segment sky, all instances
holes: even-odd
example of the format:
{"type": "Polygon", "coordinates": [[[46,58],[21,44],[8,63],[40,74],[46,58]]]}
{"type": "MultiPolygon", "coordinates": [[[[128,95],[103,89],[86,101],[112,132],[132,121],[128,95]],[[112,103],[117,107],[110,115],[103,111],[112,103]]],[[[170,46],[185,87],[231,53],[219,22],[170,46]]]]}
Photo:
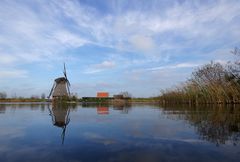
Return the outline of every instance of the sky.
{"type": "Polygon", "coordinates": [[[133,97],[149,97],[159,95],[161,89],[171,88],[187,80],[196,68],[212,61],[220,62],[224,64],[229,60],[233,59],[230,51],[240,46],[240,0],[234,0],[130,0],[20,0],[0,0],[0,92],[6,92],[9,97],[17,96],[28,97],[34,95],[49,94],[55,78],[63,76],[63,64],[66,63],[67,73],[71,86],[71,92],[81,97],[88,96],[96,96],[97,91],[106,91],[113,95],[127,90],[133,97]]]}

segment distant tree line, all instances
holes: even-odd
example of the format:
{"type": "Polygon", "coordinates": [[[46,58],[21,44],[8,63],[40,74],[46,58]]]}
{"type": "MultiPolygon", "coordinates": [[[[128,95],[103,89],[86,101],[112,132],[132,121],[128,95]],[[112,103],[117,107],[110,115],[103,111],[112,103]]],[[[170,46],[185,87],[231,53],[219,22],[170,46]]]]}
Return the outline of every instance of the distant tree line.
{"type": "Polygon", "coordinates": [[[0,102],[38,102],[45,101],[46,98],[44,93],[41,94],[41,97],[38,96],[40,95],[32,95],[29,97],[17,96],[16,93],[14,94],[10,97],[8,97],[6,92],[0,92],[0,102]]]}
{"type": "Polygon", "coordinates": [[[234,61],[229,61],[226,65],[216,62],[210,61],[212,62],[202,66],[197,69],[192,73],[191,78],[181,85],[173,89],[167,90],[163,90],[159,98],[161,103],[167,103],[180,104],[184,103],[189,104],[231,104],[240,103],[240,49],[236,47],[232,53],[238,58],[234,61]]]}

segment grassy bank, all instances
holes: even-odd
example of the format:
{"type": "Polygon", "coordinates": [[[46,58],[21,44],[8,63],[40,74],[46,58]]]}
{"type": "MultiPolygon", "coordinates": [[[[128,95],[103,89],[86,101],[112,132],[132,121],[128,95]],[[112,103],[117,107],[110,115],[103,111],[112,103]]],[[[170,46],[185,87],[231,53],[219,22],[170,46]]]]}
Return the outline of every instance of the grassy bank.
{"type": "Polygon", "coordinates": [[[155,97],[150,97],[152,98],[132,98],[131,97],[130,102],[135,103],[158,103],[159,102],[159,98],[155,97]]]}
{"type": "Polygon", "coordinates": [[[0,99],[0,102],[45,102],[48,100],[42,99],[34,99],[28,98],[18,99],[14,99],[8,98],[10,99],[0,99]]]}
{"type": "MultiPolygon", "coordinates": [[[[79,98],[81,99],[71,100],[72,101],[86,103],[101,103],[116,102],[120,102],[125,101],[135,103],[154,103],[159,102],[159,99],[157,98],[133,98],[125,100],[115,100],[111,98],[86,98],[88,99],[84,98],[85,99],[79,98]]],[[[36,99],[26,98],[14,99],[8,98],[10,99],[0,99],[0,102],[47,102],[47,100],[45,99],[36,99]]]]}

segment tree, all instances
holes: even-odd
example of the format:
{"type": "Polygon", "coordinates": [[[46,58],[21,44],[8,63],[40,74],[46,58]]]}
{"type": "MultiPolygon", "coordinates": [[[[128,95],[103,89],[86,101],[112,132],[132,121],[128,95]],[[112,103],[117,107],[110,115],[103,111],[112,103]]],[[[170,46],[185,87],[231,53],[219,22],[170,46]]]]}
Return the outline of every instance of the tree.
{"type": "Polygon", "coordinates": [[[192,80],[200,86],[205,86],[211,84],[223,84],[225,82],[225,78],[226,72],[223,66],[219,63],[210,62],[212,63],[208,64],[207,64],[199,68],[199,69],[192,73],[192,80]]]}
{"type": "Polygon", "coordinates": [[[0,92],[0,99],[6,99],[7,97],[7,96],[6,92],[0,92]]]}
{"type": "Polygon", "coordinates": [[[45,99],[46,98],[45,93],[42,93],[41,95],[41,99],[45,99]]]}
{"type": "Polygon", "coordinates": [[[123,95],[124,98],[131,98],[132,96],[129,92],[125,91],[123,92],[121,92],[120,95],[123,95]]]}
{"type": "Polygon", "coordinates": [[[71,100],[73,101],[77,101],[78,100],[78,96],[76,92],[75,94],[71,94],[71,100]]]}
{"type": "MultiPolygon", "coordinates": [[[[240,84],[240,62],[239,58],[238,58],[233,62],[229,62],[228,68],[229,76],[228,74],[228,79],[234,81],[239,84],[240,84]]],[[[230,52],[236,56],[236,57],[240,57],[240,48],[234,47],[236,48],[232,51],[230,52]]]]}
{"type": "Polygon", "coordinates": [[[37,95],[33,95],[29,98],[34,99],[39,99],[39,96],[37,95]]]}

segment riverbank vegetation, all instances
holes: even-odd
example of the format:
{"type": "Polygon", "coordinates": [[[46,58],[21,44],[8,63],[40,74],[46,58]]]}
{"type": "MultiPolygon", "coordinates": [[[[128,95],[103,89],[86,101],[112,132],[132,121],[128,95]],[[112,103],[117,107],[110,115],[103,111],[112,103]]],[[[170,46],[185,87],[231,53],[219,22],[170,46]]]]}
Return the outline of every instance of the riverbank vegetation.
{"type": "Polygon", "coordinates": [[[158,103],[159,101],[158,97],[150,97],[148,98],[131,98],[130,102],[137,103],[158,103]]]}
{"type": "Polygon", "coordinates": [[[238,48],[231,52],[238,58],[234,61],[230,61],[226,64],[222,64],[217,62],[211,62],[198,68],[192,73],[191,78],[181,85],[169,90],[163,90],[159,98],[160,103],[167,104],[191,104],[195,105],[200,104],[240,104],[240,59],[239,61],[240,55],[240,49],[238,48]]]}
{"type": "MultiPolygon", "coordinates": [[[[46,96],[44,95],[42,95],[41,98],[37,96],[34,95],[28,98],[24,97],[17,97],[7,98],[7,95],[5,95],[6,93],[4,92],[0,92],[0,102],[47,102],[52,101],[48,99],[44,97],[46,96]],[[1,97],[1,94],[5,94],[3,95],[1,97]]],[[[81,100],[76,97],[77,96],[72,96],[70,97],[64,97],[60,100],[67,102],[77,102],[81,100]]]]}
{"type": "Polygon", "coordinates": [[[44,99],[38,99],[24,98],[9,98],[5,99],[0,99],[0,102],[46,102],[46,100],[44,99]]]}
{"type": "Polygon", "coordinates": [[[46,102],[47,100],[46,101],[45,96],[41,96],[41,98],[37,96],[31,96],[30,98],[20,97],[16,97],[8,98],[6,93],[4,92],[0,92],[0,102],[46,102]]]}

